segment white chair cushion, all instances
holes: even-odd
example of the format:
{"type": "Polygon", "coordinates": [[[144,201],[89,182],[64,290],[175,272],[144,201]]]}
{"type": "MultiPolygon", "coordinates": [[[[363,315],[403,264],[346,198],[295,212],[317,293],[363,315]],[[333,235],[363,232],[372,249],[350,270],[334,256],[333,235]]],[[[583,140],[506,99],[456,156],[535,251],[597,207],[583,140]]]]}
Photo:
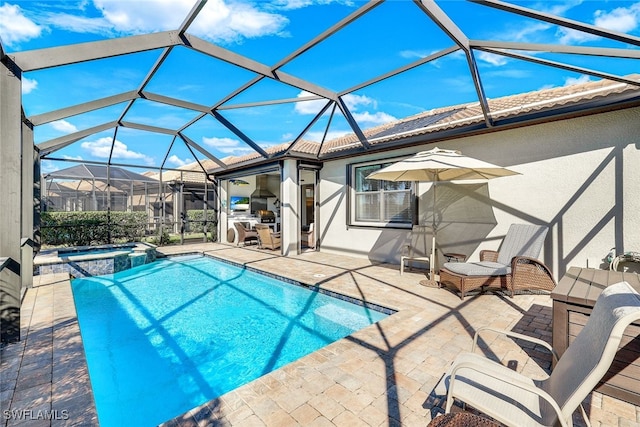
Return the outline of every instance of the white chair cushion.
{"type": "Polygon", "coordinates": [[[443,267],[454,273],[467,276],[502,276],[511,274],[511,267],[497,262],[484,261],[480,262],[471,262],[461,263],[455,262],[445,263],[443,267]]]}

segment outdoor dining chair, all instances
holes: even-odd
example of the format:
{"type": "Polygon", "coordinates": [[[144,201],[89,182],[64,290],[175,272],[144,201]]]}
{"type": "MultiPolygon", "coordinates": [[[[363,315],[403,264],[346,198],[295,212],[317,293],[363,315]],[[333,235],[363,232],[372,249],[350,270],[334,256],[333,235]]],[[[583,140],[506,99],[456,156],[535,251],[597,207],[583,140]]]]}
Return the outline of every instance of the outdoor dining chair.
{"type": "Polygon", "coordinates": [[[516,290],[529,289],[553,290],[556,284],[550,269],[538,258],[549,228],[543,226],[524,224],[512,224],[506,234],[499,251],[487,250],[480,251],[480,262],[449,262],[444,264],[440,271],[440,282],[442,286],[451,285],[460,292],[460,298],[464,299],[465,293],[472,290],[483,287],[493,287],[507,289],[512,297],[516,290]]]}
{"type": "Polygon", "coordinates": [[[274,250],[280,248],[281,244],[281,240],[280,233],[274,233],[268,225],[262,224],[257,224],[256,228],[259,238],[259,244],[261,249],[267,248],[274,250]]]}
{"type": "Polygon", "coordinates": [[[610,286],[602,291],[586,324],[559,360],[550,345],[544,341],[509,331],[499,331],[492,328],[481,328],[475,334],[471,352],[459,354],[438,387],[447,387],[445,413],[450,413],[455,398],[507,426],[527,427],[532,426],[572,426],[572,415],[579,406],[585,421],[589,422],[581,403],[603,378],[612,364],[626,328],[633,322],[640,320],[640,294],[625,281],[610,286]],[[557,364],[548,377],[542,380],[534,380],[499,363],[474,352],[476,347],[479,334],[486,329],[548,348],[556,358],[557,364]]]}
{"type": "Polygon", "coordinates": [[[244,246],[248,242],[253,241],[258,243],[258,233],[255,231],[246,229],[243,224],[239,222],[235,222],[234,225],[238,233],[238,237],[237,246],[242,242],[244,246]]]}

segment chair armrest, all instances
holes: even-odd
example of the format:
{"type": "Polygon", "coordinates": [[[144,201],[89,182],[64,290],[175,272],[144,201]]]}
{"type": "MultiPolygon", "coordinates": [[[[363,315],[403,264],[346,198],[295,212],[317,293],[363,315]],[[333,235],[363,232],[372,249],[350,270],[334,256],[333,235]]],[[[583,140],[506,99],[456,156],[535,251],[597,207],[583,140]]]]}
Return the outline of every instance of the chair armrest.
{"type": "Polygon", "coordinates": [[[471,351],[474,352],[477,346],[477,341],[481,332],[486,331],[490,331],[501,334],[507,336],[512,337],[523,340],[540,345],[544,347],[551,352],[556,362],[560,359],[557,353],[550,344],[543,340],[518,333],[495,328],[489,326],[479,328],[475,332],[471,351]]]}
{"type": "Polygon", "coordinates": [[[484,261],[497,262],[498,256],[499,255],[498,251],[490,250],[482,250],[480,253],[480,261],[484,261]]]}
{"type": "Polygon", "coordinates": [[[520,256],[516,256],[511,260],[512,274],[512,285],[513,289],[530,289],[532,288],[552,291],[557,284],[549,268],[541,261],[532,257],[520,256]]]}
{"type": "MultiPolygon", "coordinates": [[[[504,377],[495,372],[490,372],[487,367],[469,361],[458,363],[454,368],[450,375],[450,381],[447,393],[447,400],[445,409],[445,413],[449,412],[453,403],[454,391],[456,381],[455,380],[456,372],[461,369],[469,369],[491,378],[520,388],[538,396],[548,402],[550,406],[554,409],[558,417],[561,426],[567,427],[568,425],[557,402],[548,393],[543,390],[517,378],[509,377],[504,377]]],[[[493,417],[499,417],[499,413],[486,413],[493,417]]],[[[475,407],[474,402],[465,402],[475,407]]],[[[483,412],[487,409],[477,408],[483,412]]]]}

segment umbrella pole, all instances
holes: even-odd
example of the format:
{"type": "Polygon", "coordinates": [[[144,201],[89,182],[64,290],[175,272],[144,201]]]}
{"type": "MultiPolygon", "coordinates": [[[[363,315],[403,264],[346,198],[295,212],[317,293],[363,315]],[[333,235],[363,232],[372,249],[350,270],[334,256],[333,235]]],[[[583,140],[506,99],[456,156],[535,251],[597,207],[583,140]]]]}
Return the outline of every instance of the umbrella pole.
{"type": "Polygon", "coordinates": [[[432,281],[436,281],[435,273],[436,253],[436,232],[437,234],[436,225],[436,191],[438,178],[437,173],[435,179],[433,183],[433,205],[432,228],[432,250],[431,257],[429,265],[430,269],[430,273],[429,278],[432,281]]]}
{"type": "Polygon", "coordinates": [[[436,255],[436,232],[437,234],[436,225],[436,187],[438,179],[437,173],[433,182],[433,205],[432,228],[432,249],[429,261],[429,275],[427,280],[420,281],[421,285],[429,287],[440,287],[439,279],[436,275],[435,271],[436,255]]]}

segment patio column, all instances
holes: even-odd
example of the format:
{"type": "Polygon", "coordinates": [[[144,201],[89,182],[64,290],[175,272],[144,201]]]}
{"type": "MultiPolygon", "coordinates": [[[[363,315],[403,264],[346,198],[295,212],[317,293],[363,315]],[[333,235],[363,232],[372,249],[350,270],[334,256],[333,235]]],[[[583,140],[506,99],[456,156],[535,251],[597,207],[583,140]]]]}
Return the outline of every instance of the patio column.
{"type": "Polygon", "coordinates": [[[33,261],[34,245],[39,244],[34,237],[34,217],[39,211],[40,199],[34,193],[34,187],[39,185],[39,167],[35,167],[39,162],[39,155],[34,147],[33,138],[33,127],[29,124],[22,124],[22,198],[21,241],[22,289],[32,287],[33,281],[33,261]]]}
{"type": "Polygon", "coordinates": [[[0,63],[0,191],[2,198],[0,205],[0,256],[5,267],[0,272],[0,341],[5,342],[20,341],[20,308],[21,274],[20,268],[21,254],[20,242],[21,234],[21,192],[22,188],[21,161],[21,152],[22,148],[21,137],[21,72],[13,62],[10,56],[6,56],[0,63]]]}
{"type": "Polygon", "coordinates": [[[282,254],[286,256],[293,254],[297,254],[298,243],[299,213],[298,209],[299,205],[298,175],[297,160],[284,160],[281,175],[281,244],[282,254]]]}

